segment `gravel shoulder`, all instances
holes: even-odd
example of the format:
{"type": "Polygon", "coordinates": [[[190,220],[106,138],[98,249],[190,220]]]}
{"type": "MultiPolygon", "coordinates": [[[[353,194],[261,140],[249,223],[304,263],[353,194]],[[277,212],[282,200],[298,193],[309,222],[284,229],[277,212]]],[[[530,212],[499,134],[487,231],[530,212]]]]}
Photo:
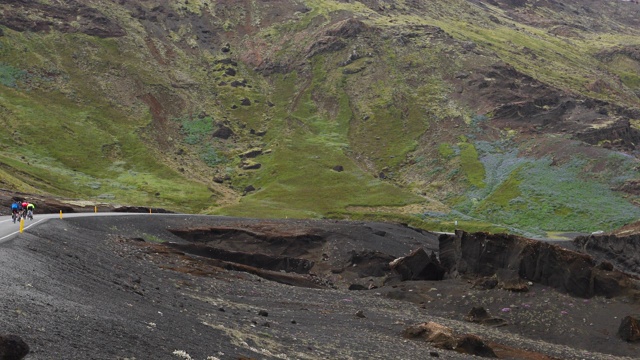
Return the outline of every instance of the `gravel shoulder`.
{"type": "Polygon", "coordinates": [[[306,228],[322,230],[327,240],[323,249],[334,261],[344,261],[352,252],[385,251],[392,256],[403,256],[418,245],[433,250],[435,235],[392,224],[289,220],[273,221],[196,216],[140,216],[51,220],[20,235],[0,246],[0,290],[3,295],[1,320],[4,332],[21,336],[32,349],[26,359],[175,359],[190,357],[194,359],[399,359],[425,358],[431,351],[446,359],[466,359],[470,356],[435,348],[423,341],[403,339],[402,332],[408,326],[421,322],[434,321],[452,328],[457,332],[474,334],[490,341],[531,351],[547,356],[536,358],[579,359],[633,358],[640,348],[614,336],[621,317],[638,311],[638,306],[621,299],[577,299],[537,285],[528,293],[473,289],[465,280],[416,281],[358,291],[346,290],[348,272],[342,271],[329,280],[336,286],[319,289],[291,286],[267,280],[254,274],[226,269],[161,246],[162,241],[186,242],[169,230],[220,227],[293,231],[306,228]],[[508,321],[509,325],[496,328],[465,322],[464,317],[473,306],[483,306],[491,313],[508,321]]]}

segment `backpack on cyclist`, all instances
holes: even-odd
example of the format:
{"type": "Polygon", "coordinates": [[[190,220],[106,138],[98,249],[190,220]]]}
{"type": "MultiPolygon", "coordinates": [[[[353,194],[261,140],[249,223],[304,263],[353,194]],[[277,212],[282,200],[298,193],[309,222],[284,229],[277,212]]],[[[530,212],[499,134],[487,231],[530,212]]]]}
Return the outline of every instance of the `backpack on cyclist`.
{"type": "Polygon", "coordinates": [[[12,203],[11,207],[12,211],[17,211],[19,208],[19,204],[17,202],[13,202],[15,203],[12,203]]]}

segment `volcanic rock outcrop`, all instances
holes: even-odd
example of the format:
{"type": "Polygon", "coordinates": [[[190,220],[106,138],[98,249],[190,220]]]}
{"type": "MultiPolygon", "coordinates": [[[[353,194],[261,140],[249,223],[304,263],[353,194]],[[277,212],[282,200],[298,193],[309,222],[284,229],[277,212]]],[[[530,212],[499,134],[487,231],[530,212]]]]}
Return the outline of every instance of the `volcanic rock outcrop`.
{"type": "Polygon", "coordinates": [[[601,266],[590,256],[565,249],[553,244],[505,234],[469,233],[458,231],[453,235],[441,235],[439,239],[440,243],[440,260],[450,276],[481,277],[493,276],[505,269],[515,271],[522,279],[549,286],[572,295],[585,298],[596,296],[612,297],[636,293],[638,287],[636,278],[607,266],[601,266]]]}
{"type": "Polygon", "coordinates": [[[606,234],[598,235],[580,236],[574,239],[574,244],[583,251],[599,259],[611,262],[615,267],[636,275],[640,275],[640,234],[635,234],[627,236],[619,236],[606,234]]]}

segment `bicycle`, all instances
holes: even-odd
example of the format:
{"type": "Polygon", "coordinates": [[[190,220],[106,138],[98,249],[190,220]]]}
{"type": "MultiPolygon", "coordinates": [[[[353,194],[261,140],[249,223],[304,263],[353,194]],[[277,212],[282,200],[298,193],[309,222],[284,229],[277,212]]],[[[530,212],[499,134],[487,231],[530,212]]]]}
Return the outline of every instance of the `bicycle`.
{"type": "Polygon", "coordinates": [[[27,210],[27,215],[26,215],[29,220],[33,220],[33,211],[30,209],[27,210]]]}
{"type": "Polygon", "coordinates": [[[18,221],[20,216],[18,212],[19,211],[13,211],[12,213],[12,217],[13,223],[16,223],[17,219],[18,221]]]}

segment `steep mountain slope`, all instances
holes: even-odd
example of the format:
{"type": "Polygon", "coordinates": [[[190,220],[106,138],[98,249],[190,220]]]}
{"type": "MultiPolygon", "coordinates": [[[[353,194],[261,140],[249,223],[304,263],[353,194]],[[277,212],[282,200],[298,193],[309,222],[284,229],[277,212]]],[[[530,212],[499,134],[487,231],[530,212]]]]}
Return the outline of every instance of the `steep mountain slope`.
{"type": "Polygon", "coordinates": [[[5,130],[0,135],[1,185],[7,188],[108,201],[162,206],[183,210],[266,217],[374,217],[400,220],[424,227],[450,229],[457,220],[464,228],[523,231],[535,236],[550,231],[591,231],[612,229],[640,218],[637,146],[640,139],[640,5],[627,1],[358,1],[99,1],[35,2],[0,0],[0,122],[5,130]]]}

